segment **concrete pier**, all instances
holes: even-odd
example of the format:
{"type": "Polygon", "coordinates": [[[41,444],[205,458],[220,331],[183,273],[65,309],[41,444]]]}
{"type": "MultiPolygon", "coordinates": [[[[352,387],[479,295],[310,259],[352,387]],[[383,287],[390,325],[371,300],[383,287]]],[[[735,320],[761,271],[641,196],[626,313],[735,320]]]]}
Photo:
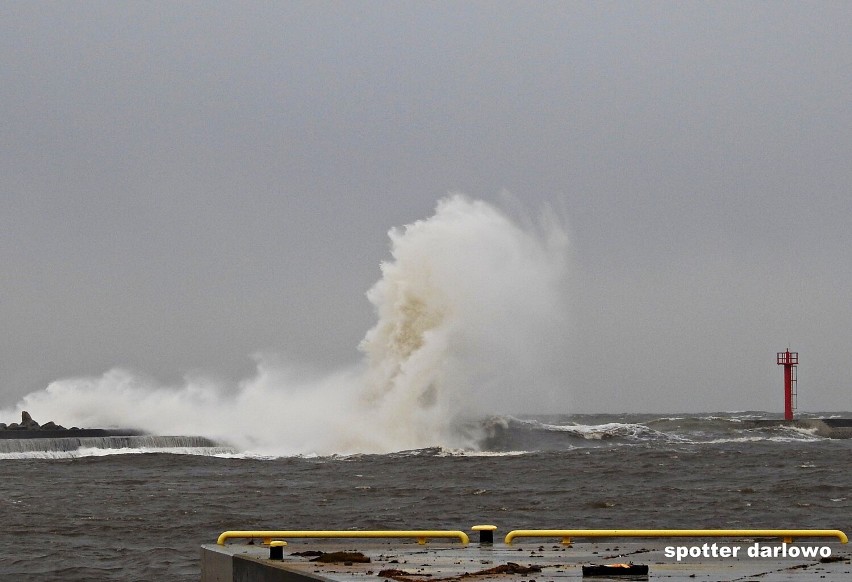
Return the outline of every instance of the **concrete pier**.
{"type": "Polygon", "coordinates": [[[269,546],[241,542],[224,545],[209,544],[201,547],[201,582],[460,582],[482,582],[496,580],[511,582],[552,582],[583,579],[582,565],[629,563],[649,565],[649,576],[592,578],[588,580],[648,580],[663,579],[673,582],[761,581],[769,582],[821,580],[827,582],[847,582],[852,579],[852,551],[835,540],[809,540],[785,545],[774,539],[656,539],[645,542],[612,540],[563,546],[557,540],[525,539],[508,546],[496,539],[494,545],[480,545],[474,542],[467,546],[447,541],[431,541],[424,546],[412,541],[339,540],[293,540],[285,547],[283,560],[271,560],[269,546]],[[337,552],[359,552],[371,560],[366,563],[351,562],[325,563],[311,561],[312,557],[293,555],[304,551],[337,552]],[[797,556],[806,547],[814,548],[815,557],[783,557],[782,550],[798,547],[797,556]],[[774,553],[779,557],[749,557],[749,551],[755,553],[755,543],[759,551],[774,553]],[[678,549],[687,555],[677,560],[678,549]]]}

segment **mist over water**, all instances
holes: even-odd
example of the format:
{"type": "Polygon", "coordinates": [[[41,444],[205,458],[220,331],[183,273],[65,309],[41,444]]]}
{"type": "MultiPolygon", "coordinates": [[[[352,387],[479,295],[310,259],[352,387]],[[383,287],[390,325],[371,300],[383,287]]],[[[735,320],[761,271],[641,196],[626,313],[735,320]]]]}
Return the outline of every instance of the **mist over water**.
{"type": "Polygon", "coordinates": [[[226,442],[242,450],[266,454],[318,454],[395,451],[433,446],[474,447],[477,439],[476,421],[490,414],[551,411],[555,405],[567,413],[561,364],[568,337],[566,276],[569,241],[558,220],[547,214],[540,221],[515,220],[491,204],[454,195],[439,201],[434,216],[390,231],[391,259],[381,264],[382,278],[366,293],[377,315],[377,324],[367,332],[359,347],[364,358],[356,364],[319,374],[308,373],[271,355],[256,355],[256,374],[231,386],[199,377],[187,378],[182,386],[168,386],[117,367],[98,377],[59,380],[23,398],[15,410],[2,411],[4,421],[26,409],[41,423],[51,419],[66,426],[137,428],[160,435],[199,435],[226,442]]]}

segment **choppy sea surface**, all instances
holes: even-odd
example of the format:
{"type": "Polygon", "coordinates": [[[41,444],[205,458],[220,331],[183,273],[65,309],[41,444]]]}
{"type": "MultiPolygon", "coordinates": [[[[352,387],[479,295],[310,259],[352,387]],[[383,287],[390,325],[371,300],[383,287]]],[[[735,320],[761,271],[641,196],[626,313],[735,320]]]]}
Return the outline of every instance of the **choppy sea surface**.
{"type": "MultiPolygon", "coordinates": [[[[137,448],[107,448],[109,443],[91,443],[76,449],[56,444],[49,450],[18,450],[0,441],[0,580],[37,581],[194,581],[199,579],[199,547],[228,529],[466,529],[477,523],[495,523],[504,533],[512,529],[547,528],[810,528],[852,530],[852,439],[823,439],[808,431],[785,427],[749,427],[748,419],[771,417],[763,412],[687,415],[586,415],[495,418],[484,423],[489,435],[478,450],[449,450],[440,447],[378,455],[264,457],[222,447],[177,446],[187,441],[149,440],[137,448]]],[[[852,412],[817,415],[852,418],[852,412]]]]}

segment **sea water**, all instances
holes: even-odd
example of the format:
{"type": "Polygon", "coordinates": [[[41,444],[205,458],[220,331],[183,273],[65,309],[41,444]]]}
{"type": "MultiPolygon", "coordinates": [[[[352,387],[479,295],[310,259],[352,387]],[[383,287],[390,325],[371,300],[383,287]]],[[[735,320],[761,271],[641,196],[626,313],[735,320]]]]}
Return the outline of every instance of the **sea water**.
{"type": "Polygon", "coordinates": [[[819,438],[807,432],[783,427],[743,428],[743,420],[761,413],[706,415],[604,415],[489,419],[489,423],[507,427],[490,450],[431,448],[392,453],[315,456],[264,456],[208,447],[161,449],[92,449],[0,454],[0,580],[198,580],[200,545],[231,529],[466,529],[478,523],[495,523],[503,534],[514,528],[813,528],[852,531],[852,502],[848,493],[852,440],[819,438]]]}

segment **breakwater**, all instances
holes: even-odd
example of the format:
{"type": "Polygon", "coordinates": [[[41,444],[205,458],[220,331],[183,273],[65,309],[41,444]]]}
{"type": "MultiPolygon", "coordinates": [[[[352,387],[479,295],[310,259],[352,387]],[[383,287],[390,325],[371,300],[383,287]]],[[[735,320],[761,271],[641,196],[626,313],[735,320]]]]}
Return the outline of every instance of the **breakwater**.
{"type": "MultiPolygon", "coordinates": [[[[123,436],[66,436],[55,438],[48,437],[4,439],[0,441],[0,454],[46,452],[69,452],[81,449],[127,449],[150,450],[175,449],[220,448],[219,444],[207,438],[195,436],[184,436],[127,435],[123,436]]],[[[221,448],[226,452],[231,449],[221,448]]]]}
{"type": "Polygon", "coordinates": [[[0,423],[0,455],[4,454],[16,456],[20,454],[39,453],[53,454],[58,453],[70,453],[84,449],[156,451],[208,449],[208,452],[232,452],[232,450],[208,438],[197,436],[169,436],[151,435],[135,429],[114,428],[110,429],[88,428],[65,428],[51,421],[42,425],[32,419],[28,412],[23,411],[21,423],[14,423],[7,425],[0,423]]]}

